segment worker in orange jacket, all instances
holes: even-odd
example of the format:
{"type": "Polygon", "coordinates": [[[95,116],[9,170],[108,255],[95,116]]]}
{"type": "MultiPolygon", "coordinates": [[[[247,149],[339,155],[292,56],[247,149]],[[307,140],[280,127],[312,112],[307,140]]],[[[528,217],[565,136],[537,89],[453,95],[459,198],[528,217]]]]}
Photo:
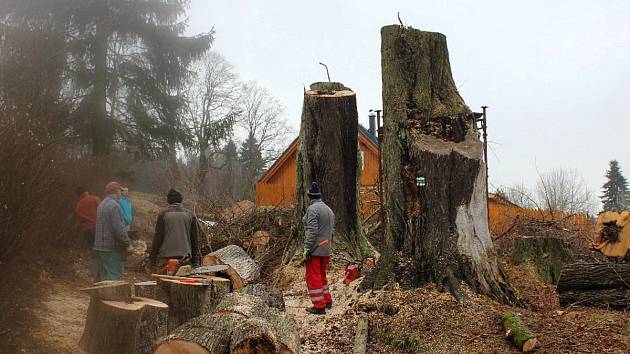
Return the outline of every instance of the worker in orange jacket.
{"type": "Polygon", "coordinates": [[[97,208],[101,201],[99,197],[88,193],[83,187],[77,187],[76,191],[78,198],[75,208],[75,214],[80,224],[81,233],[83,233],[84,239],[89,249],[92,250],[94,243],[97,208]]]}

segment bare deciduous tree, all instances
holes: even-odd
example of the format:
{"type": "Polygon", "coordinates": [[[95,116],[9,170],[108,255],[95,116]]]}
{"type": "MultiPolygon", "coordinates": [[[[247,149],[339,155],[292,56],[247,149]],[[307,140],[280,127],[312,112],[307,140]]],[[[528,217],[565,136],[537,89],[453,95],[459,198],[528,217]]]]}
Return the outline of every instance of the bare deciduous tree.
{"type": "Polygon", "coordinates": [[[220,150],[222,145],[231,135],[234,124],[239,113],[238,103],[239,91],[238,77],[233,71],[233,66],[220,54],[210,51],[203,59],[197,63],[193,69],[196,73],[186,93],[186,103],[184,113],[186,122],[192,134],[195,155],[198,157],[198,172],[196,177],[198,186],[202,186],[213,159],[211,155],[220,150]]]}
{"type": "Polygon", "coordinates": [[[272,96],[269,91],[253,82],[243,84],[239,107],[242,113],[238,123],[239,127],[243,129],[246,137],[253,137],[257,145],[265,165],[277,159],[286,147],[287,140],[289,139],[293,131],[283,117],[284,112],[284,108],[280,102],[272,96]]]}

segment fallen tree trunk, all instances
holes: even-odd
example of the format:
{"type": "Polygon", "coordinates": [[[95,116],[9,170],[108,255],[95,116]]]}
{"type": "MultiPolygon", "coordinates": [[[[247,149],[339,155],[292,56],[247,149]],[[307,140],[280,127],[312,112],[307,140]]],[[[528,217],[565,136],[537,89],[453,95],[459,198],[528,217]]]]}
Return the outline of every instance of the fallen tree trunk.
{"type": "Polygon", "coordinates": [[[537,340],[531,331],[514,312],[509,311],[502,314],[502,318],[505,334],[516,347],[523,352],[530,352],[537,346],[537,340]]]}
{"type": "Polygon", "coordinates": [[[190,283],[183,280],[158,278],[158,284],[165,293],[168,299],[169,311],[169,316],[168,327],[169,333],[176,328],[193,318],[201,315],[211,313],[224,296],[230,292],[230,280],[216,277],[208,277],[205,279],[207,284],[201,283],[190,283]]]}
{"type": "Polygon", "coordinates": [[[250,284],[240,290],[241,293],[250,295],[258,297],[264,301],[269,307],[275,308],[281,311],[285,311],[285,304],[282,292],[280,289],[275,288],[262,284],[250,284]]]}
{"type": "Polygon", "coordinates": [[[260,275],[260,268],[256,262],[251,258],[249,256],[245,250],[236,245],[229,245],[203,257],[202,264],[204,266],[224,264],[229,266],[226,272],[232,284],[232,291],[238,291],[246,285],[256,280],[260,275]]]}
{"type": "Polygon", "coordinates": [[[246,318],[259,318],[263,319],[272,325],[274,331],[280,343],[280,346],[285,353],[295,353],[299,352],[300,340],[297,331],[297,325],[291,316],[285,312],[269,307],[264,300],[258,297],[250,295],[238,293],[230,293],[224,297],[215,310],[215,314],[228,313],[234,313],[239,314],[246,318]]]}
{"type": "Polygon", "coordinates": [[[179,354],[183,353],[192,354],[241,353],[277,353],[279,350],[277,342],[269,324],[265,324],[256,319],[245,319],[237,314],[226,314],[218,315],[208,314],[193,319],[183,325],[159,342],[153,354],[179,354]]]}
{"type": "Polygon", "coordinates": [[[106,354],[115,353],[138,354],[151,353],[156,340],[167,334],[168,305],[152,299],[137,297],[133,297],[130,302],[103,300],[92,297],[88,310],[88,315],[84,331],[80,341],[80,348],[91,354],[106,354]]]}
{"type": "Polygon", "coordinates": [[[291,317],[286,313],[270,307],[260,298],[250,295],[238,293],[232,293],[225,296],[216,308],[214,313],[200,316],[192,319],[175,330],[157,344],[155,354],[192,353],[196,354],[219,353],[298,353],[300,342],[297,332],[297,326],[291,317]]]}
{"type": "Polygon", "coordinates": [[[368,318],[367,314],[361,314],[358,320],[355,338],[353,348],[353,354],[363,354],[367,353],[368,329],[368,318]]]}
{"type": "Polygon", "coordinates": [[[578,305],[583,305],[601,307],[608,307],[624,309],[630,309],[630,289],[599,289],[595,290],[569,291],[559,292],[559,301],[561,306],[578,305]]]}
{"type": "Polygon", "coordinates": [[[560,293],[573,290],[579,291],[601,289],[610,289],[621,288],[630,289],[630,264],[598,263],[575,263],[564,266],[560,274],[556,289],[560,293]]]}

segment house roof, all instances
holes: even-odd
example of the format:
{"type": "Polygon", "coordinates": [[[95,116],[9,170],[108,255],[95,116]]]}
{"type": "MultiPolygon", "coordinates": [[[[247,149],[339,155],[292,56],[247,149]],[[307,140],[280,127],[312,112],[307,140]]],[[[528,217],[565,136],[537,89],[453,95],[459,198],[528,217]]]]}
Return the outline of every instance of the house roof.
{"type": "MultiPolygon", "coordinates": [[[[290,157],[297,149],[299,135],[291,143],[283,153],[259,179],[258,182],[264,183],[269,181],[269,180],[276,172],[290,157]]],[[[373,135],[365,128],[359,124],[358,127],[359,138],[363,141],[369,143],[368,146],[370,148],[376,153],[378,152],[378,141],[377,137],[373,135]]]]}

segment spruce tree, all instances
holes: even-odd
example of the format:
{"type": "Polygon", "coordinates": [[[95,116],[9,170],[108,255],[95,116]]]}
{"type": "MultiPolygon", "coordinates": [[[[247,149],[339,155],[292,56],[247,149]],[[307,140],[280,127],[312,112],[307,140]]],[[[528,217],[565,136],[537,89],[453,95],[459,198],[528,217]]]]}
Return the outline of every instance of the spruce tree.
{"type": "Polygon", "coordinates": [[[630,195],[626,178],[622,174],[618,161],[614,160],[609,162],[609,168],[606,172],[605,176],[607,179],[602,188],[604,193],[600,197],[602,201],[604,211],[621,210],[627,209],[629,206],[628,200],[630,195]]]}
{"type": "Polygon", "coordinates": [[[247,138],[243,143],[240,154],[242,167],[243,167],[243,176],[245,183],[245,190],[244,197],[253,200],[255,196],[255,184],[257,179],[263,171],[265,164],[256,138],[250,133],[247,138]]]}

